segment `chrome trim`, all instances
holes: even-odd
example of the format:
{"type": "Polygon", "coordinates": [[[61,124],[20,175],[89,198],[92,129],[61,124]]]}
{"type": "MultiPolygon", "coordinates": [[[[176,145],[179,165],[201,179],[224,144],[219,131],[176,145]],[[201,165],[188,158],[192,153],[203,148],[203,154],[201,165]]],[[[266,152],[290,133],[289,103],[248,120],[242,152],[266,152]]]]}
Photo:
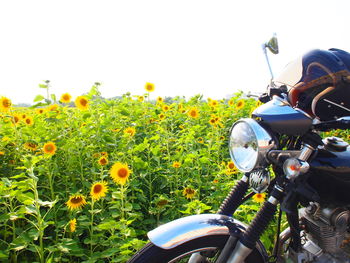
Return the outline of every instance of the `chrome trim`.
{"type": "Polygon", "coordinates": [[[227,263],[240,263],[244,262],[245,258],[252,252],[252,249],[249,248],[244,245],[239,241],[238,241],[236,246],[231,255],[227,261],[227,263]]]}
{"type": "Polygon", "coordinates": [[[297,158],[302,161],[307,161],[308,159],[314,151],[315,149],[311,146],[307,144],[304,144],[299,157],[297,158]]]}
{"type": "Polygon", "coordinates": [[[179,219],[160,226],[152,231],[148,232],[148,237],[153,244],[164,249],[170,249],[189,241],[205,236],[216,235],[227,235],[236,230],[243,230],[246,226],[241,222],[225,215],[213,214],[203,214],[199,215],[194,215],[179,219]]]}
{"type": "Polygon", "coordinates": [[[255,169],[263,167],[266,163],[266,156],[268,152],[272,149],[276,148],[276,144],[270,135],[258,122],[253,119],[249,118],[241,119],[234,123],[230,130],[229,149],[230,155],[232,160],[238,169],[244,172],[250,172],[255,169]],[[257,145],[257,152],[258,154],[257,159],[253,167],[249,168],[244,168],[236,161],[232,152],[231,142],[232,132],[235,126],[236,125],[243,122],[247,124],[252,130],[256,139],[257,145]]]}

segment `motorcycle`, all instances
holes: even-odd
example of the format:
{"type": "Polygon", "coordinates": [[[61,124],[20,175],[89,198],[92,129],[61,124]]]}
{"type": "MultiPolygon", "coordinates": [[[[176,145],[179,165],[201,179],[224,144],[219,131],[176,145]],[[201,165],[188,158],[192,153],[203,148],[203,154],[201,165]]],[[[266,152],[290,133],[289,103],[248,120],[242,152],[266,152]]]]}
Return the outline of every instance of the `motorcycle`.
{"type": "Polygon", "coordinates": [[[321,138],[322,132],[350,128],[350,54],[337,48],[327,50],[312,50],[288,65],[280,76],[272,80],[267,91],[259,99],[264,103],[253,112],[251,117],[238,120],[231,128],[228,142],[230,155],[237,168],[244,173],[223,202],[217,214],[204,214],[185,217],[160,226],[148,233],[149,243],[129,260],[130,263],[150,262],[196,262],[239,263],[292,262],[296,263],[307,262],[321,263],[326,262],[350,262],[350,232],[349,228],[350,212],[350,148],[348,143],[336,136],[321,138]],[[268,198],[254,218],[248,225],[235,219],[233,215],[237,208],[256,193],[267,193],[268,198]],[[259,238],[274,219],[277,218],[277,230],[274,248],[270,257],[259,238]],[[281,232],[281,213],[285,213],[289,227],[281,232]],[[254,192],[247,194],[250,187],[254,192]]]}

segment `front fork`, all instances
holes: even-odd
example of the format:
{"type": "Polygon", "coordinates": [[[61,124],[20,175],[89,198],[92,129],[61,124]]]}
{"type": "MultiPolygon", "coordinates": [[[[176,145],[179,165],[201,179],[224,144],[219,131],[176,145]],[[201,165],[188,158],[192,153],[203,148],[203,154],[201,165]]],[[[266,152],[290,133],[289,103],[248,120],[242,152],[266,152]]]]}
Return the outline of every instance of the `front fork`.
{"type": "Polygon", "coordinates": [[[260,237],[272,220],[276,212],[278,203],[282,199],[283,195],[283,188],[282,188],[276,184],[268,200],[266,201],[249,226],[242,234],[234,249],[230,255],[227,261],[229,263],[239,263],[244,262],[245,259],[252,251],[260,237]]]}

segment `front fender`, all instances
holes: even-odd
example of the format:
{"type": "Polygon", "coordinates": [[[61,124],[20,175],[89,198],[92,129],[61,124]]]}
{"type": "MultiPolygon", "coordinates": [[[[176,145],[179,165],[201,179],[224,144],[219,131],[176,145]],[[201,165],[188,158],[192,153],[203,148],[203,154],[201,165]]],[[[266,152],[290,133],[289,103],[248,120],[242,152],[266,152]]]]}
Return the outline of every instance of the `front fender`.
{"type": "Polygon", "coordinates": [[[246,228],[243,223],[228,216],[216,214],[201,214],[199,215],[194,215],[178,219],[160,226],[152,231],[148,232],[148,237],[153,244],[164,249],[170,249],[189,241],[205,236],[216,235],[222,235],[237,234],[246,228]]]}

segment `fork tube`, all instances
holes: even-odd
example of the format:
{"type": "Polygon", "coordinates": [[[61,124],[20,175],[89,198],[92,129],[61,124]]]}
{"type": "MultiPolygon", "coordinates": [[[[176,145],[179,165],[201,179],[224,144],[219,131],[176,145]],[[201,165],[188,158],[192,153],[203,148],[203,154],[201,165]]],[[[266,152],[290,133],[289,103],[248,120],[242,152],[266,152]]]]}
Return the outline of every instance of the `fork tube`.
{"type": "Polygon", "coordinates": [[[251,253],[260,237],[267,227],[272,220],[276,212],[279,201],[283,196],[283,189],[276,185],[275,186],[270,197],[264,204],[251,223],[240,239],[237,243],[235,248],[227,262],[230,263],[239,263],[244,262],[244,259],[251,253]]]}
{"type": "Polygon", "coordinates": [[[237,184],[233,187],[231,191],[227,196],[221,205],[219,210],[218,213],[219,214],[230,216],[233,214],[241,203],[248,189],[249,185],[248,180],[249,182],[249,173],[246,173],[237,184]]]}

